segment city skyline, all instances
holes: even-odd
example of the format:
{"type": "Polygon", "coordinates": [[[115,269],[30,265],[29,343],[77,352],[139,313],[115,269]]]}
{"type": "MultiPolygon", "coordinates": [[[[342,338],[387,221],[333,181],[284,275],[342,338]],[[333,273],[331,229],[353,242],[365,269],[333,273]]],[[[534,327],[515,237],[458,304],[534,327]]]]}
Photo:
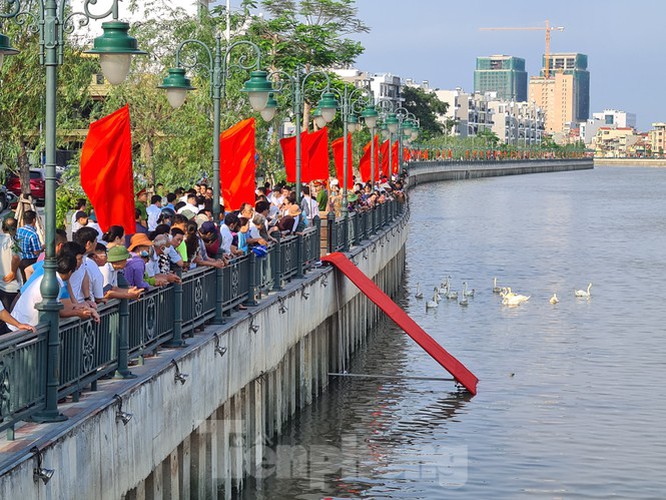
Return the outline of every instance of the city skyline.
{"type": "MultiPolygon", "coordinates": [[[[408,3],[401,0],[357,0],[358,16],[372,30],[368,33],[351,36],[363,44],[365,51],[357,60],[357,68],[374,73],[388,72],[418,82],[429,80],[431,88],[450,89],[461,87],[469,92],[473,90],[474,71],[477,57],[503,54],[525,59],[528,76],[539,75],[545,47],[544,31],[479,31],[483,27],[521,27],[544,26],[547,18],[553,26],[563,26],[566,30],[552,33],[551,52],[576,52],[588,55],[590,76],[590,113],[612,108],[636,114],[638,130],[647,131],[653,122],[666,122],[666,101],[658,99],[661,81],[666,80],[666,66],[647,63],[658,61],[661,55],[657,39],[666,4],[663,0],[647,0],[638,7],[623,0],[590,0],[586,1],[562,0],[548,4],[526,0],[507,0],[500,5],[490,0],[480,0],[472,4],[425,0],[408,3]]],[[[232,0],[232,8],[239,6],[241,0],[232,0]]]]}

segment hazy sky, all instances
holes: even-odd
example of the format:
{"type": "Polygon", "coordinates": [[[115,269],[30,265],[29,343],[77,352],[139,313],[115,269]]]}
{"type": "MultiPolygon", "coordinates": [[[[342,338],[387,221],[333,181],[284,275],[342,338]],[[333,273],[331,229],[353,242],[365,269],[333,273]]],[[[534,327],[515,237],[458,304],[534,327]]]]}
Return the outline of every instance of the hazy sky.
{"type": "Polygon", "coordinates": [[[551,52],[579,52],[587,55],[591,82],[590,113],[612,108],[636,113],[638,129],[648,130],[652,122],[666,121],[666,102],[664,90],[666,82],[666,46],[663,42],[666,31],[666,0],[494,0],[357,0],[359,17],[371,28],[371,32],[358,37],[367,50],[359,57],[357,67],[371,72],[388,72],[418,81],[428,80],[433,88],[449,89],[459,86],[469,91],[473,91],[473,74],[476,56],[503,54],[525,58],[528,75],[538,75],[545,46],[544,31],[478,31],[480,27],[511,27],[544,26],[544,20],[549,19],[552,26],[565,26],[565,31],[552,33],[551,52]]]}

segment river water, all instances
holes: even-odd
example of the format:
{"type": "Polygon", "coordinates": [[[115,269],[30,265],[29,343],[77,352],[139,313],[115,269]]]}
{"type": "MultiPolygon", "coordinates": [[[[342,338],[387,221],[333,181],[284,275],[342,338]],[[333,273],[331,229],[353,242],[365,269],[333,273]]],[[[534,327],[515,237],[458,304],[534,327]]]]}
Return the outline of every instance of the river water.
{"type": "MultiPolygon", "coordinates": [[[[247,499],[396,498],[664,498],[666,491],[666,364],[664,285],[666,260],[666,170],[629,167],[599,167],[589,171],[540,174],[437,183],[417,187],[410,194],[411,213],[405,286],[400,301],[417,322],[480,378],[477,395],[473,399],[457,391],[452,382],[403,379],[336,379],[327,393],[292,421],[271,448],[278,458],[278,467],[266,469],[265,478],[250,482],[241,495],[247,499]],[[476,291],[467,308],[445,298],[436,310],[425,311],[424,302],[413,297],[418,282],[427,295],[449,275],[454,288],[460,289],[464,279],[476,291]],[[505,308],[491,286],[495,275],[499,283],[531,297],[527,303],[515,308],[505,308]],[[574,298],[574,291],[592,282],[591,299],[574,298]],[[554,306],[548,302],[554,291],[561,301],[554,306]]],[[[385,322],[371,334],[368,344],[354,359],[349,372],[412,376],[445,377],[449,375],[401,331],[385,322]]]]}

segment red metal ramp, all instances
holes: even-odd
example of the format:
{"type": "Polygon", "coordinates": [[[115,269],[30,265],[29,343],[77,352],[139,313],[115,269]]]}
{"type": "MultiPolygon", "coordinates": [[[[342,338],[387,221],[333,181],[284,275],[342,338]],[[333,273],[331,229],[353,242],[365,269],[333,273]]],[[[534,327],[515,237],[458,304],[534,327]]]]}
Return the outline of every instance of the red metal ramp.
{"type": "Polygon", "coordinates": [[[331,263],[354,283],[360,290],[382,310],[421,347],[474,396],[476,392],[478,378],[472,373],[459,361],[444,349],[413,320],[404,311],[352,262],[343,253],[335,252],[322,257],[322,261],[331,263]]]}

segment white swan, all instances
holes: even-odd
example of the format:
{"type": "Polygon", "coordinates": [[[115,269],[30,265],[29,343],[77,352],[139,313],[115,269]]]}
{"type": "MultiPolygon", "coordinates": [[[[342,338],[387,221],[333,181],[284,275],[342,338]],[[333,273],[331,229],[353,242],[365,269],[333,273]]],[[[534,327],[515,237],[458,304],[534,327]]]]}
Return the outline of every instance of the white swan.
{"type": "Polygon", "coordinates": [[[452,290],[448,290],[450,291],[446,294],[446,298],[450,300],[457,300],[458,298],[458,291],[452,290]]]}
{"type": "Polygon", "coordinates": [[[417,282],[416,289],[415,298],[418,299],[422,299],[423,297],[423,292],[422,292],[420,287],[420,283],[417,282]]]}
{"type": "Polygon", "coordinates": [[[473,289],[470,291],[467,290],[467,282],[463,282],[463,296],[466,297],[474,297],[475,293],[475,289],[473,289]]]}
{"type": "Polygon", "coordinates": [[[574,289],[574,293],[575,297],[584,298],[590,298],[591,296],[590,291],[592,284],[593,283],[589,283],[586,290],[579,289],[579,290],[574,289]]]}
{"type": "Polygon", "coordinates": [[[529,300],[531,296],[527,296],[518,294],[514,294],[511,296],[503,298],[502,304],[510,307],[517,306],[521,305],[529,300]]]}
{"type": "Polygon", "coordinates": [[[558,303],[559,302],[559,298],[558,300],[557,296],[555,292],[551,298],[550,298],[549,302],[554,305],[558,303]]]}
{"type": "Polygon", "coordinates": [[[495,293],[499,294],[502,290],[498,285],[497,287],[497,279],[495,276],[493,279],[493,290],[492,288],[493,293],[495,293]]]}
{"type": "Polygon", "coordinates": [[[433,308],[437,308],[438,307],[438,303],[440,298],[437,292],[435,292],[431,301],[426,302],[426,310],[433,308]]]}
{"type": "Polygon", "coordinates": [[[468,298],[463,293],[463,296],[459,302],[459,305],[464,306],[468,306],[468,298]]]}
{"type": "Polygon", "coordinates": [[[510,298],[516,295],[516,294],[512,292],[510,287],[502,287],[500,292],[499,293],[502,298],[503,299],[510,298]]]}

